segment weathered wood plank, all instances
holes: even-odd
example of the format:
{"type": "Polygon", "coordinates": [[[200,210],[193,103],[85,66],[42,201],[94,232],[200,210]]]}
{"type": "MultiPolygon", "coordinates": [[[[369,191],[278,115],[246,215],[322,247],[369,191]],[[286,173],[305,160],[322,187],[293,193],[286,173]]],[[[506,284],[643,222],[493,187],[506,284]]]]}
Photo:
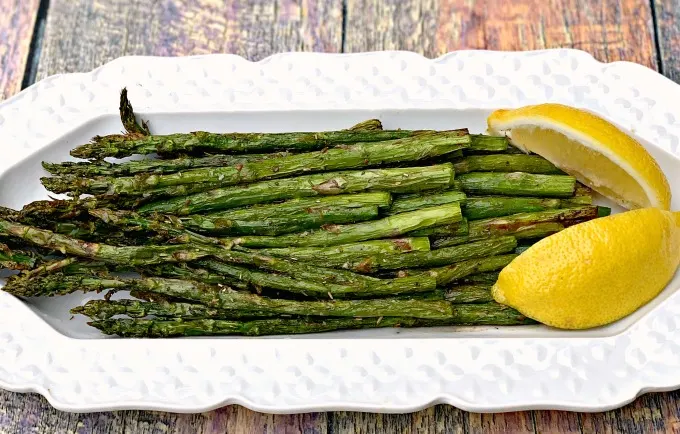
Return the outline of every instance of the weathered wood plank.
{"type": "Polygon", "coordinates": [[[253,60],[259,60],[271,54],[284,51],[318,51],[337,52],[341,50],[342,30],[342,0],[315,1],[311,0],[245,0],[224,2],[212,0],[164,0],[151,2],[144,0],[111,0],[104,2],[93,0],[51,0],[37,78],[57,73],[87,71],[118,57],[126,55],[150,55],[171,56],[216,53],[235,53],[253,60]]]}
{"type": "MultiPolygon", "coordinates": [[[[640,434],[668,432],[672,429],[668,419],[664,415],[661,406],[661,402],[666,394],[647,394],[637,399],[632,403],[618,410],[600,413],[586,413],[580,414],[581,425],[585,433],[607,434],[612,433],[640,434]]],[[[676,393],[676,400],[679,395],[676,393]]],[[[675,406],[677,412],[677,402],[675,406]]]]}
{"type": "Polygon", "coordinates": [[[181,414],[146,411],[127,411],[92,413],[66,413],[58,411],[51,407],[43,397],[35,394],[19,394],[0,390],[0,434],[50,433],[105,434],[153,434],[166,433],[189,434],[220,434],[224,433],[247,434],[282,434],[286,433],[327,434],[328,421],[326,413],[312,413],[293,415],[275,415],[258,413],[239,406],[230,406],[206,413],[194,414],[181,414]]]}
{"type": "Polygon", "coordinates": [[[586,50],[602,61],[631,60],[655,69],[657,63],[650,2],[635,0],[527,0],[510,2],[505,0],[348,0],[345,42],[345,52],[391,49],[415,50],[431,58],[458,49],[519,50],[570,47],[586,50]]]}
{"type": "Polygon", "coordinates": [[[660,52],[661,68],[665,75],[676,82],[680,82],[680,0],[651,0],[654,1],[656,25],[660,52]]]}
{"type": "Polygon", "coordinates": [[[407,414],[378,414],[351,412],[335,412],[330,419],[329,434],[342,434],[346,433],[367,434],[398,433],[408,434],[429,433],[438,434],[442,433],[453,434],[462,434],[467,432],[464,420],[465,412],[447,406],[439,405],[419,412],[407,414]]]}
{"type": "Polygon", "coordinates": [[[29,50],[39,6],[39,0],[0,0],[0,101],[16,93],[20,90],[28,60],[29,50]]]}
{"type": "Polygon", "coordinates": [[[515,412],[511,413],[502,413],[490,414],[466,413],[467,419],[466,423],[467,433],[474,434],[503,434],[507,433],[526,434],[537,432],[535,428],[531,412],[515,412]]]}
{"type": "Polygon", "coordinates": [[[572,434],[578,434],[582,432],[578,413],[558,411],[534,411],[534,421],[536,433],[549,433],[572,434]]]}

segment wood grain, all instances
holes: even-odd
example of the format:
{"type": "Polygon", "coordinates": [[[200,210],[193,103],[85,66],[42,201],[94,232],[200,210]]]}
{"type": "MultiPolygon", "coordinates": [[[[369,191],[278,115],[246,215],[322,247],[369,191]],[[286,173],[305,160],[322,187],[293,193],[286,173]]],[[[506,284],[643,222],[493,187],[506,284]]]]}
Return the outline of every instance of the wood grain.
{"type": "Polygon", "coordinates": [[[126,55],[151,55],[170,56],[215,53],[235,53],[253,60],[259,60],[271,54],[284,51],[316,51],[337,52],[341,50],[342,32],[342,0],[330,0],[319,2],[312,0],[161,0],[157,1],[137,0],[51,0],[37,78],[58,73],[90,70],[115,58],[126,55]]]}
{"type": "Polygon", "coordinates": [[[659,45],[661,68],[665,75],[676,82],[680,82],[680,0],[652,0],[654,4],[655,16],[655,22],[658,34],[657,35],[659,45]]]}
{"type": "Polygon", "coordinates": [[[0,101],[16,93],[20,90],[27,62],[31,40],[33,33],[39,5],[39,0],[0,0],[0,101]]]}
{"type": "Polygon", "coordinates": [[[657,64],[650,2],[637,0],[524,0],[520,1],[490,0],[347,0],[347,18],[344,50],[350,52],[390,49],[414,50],[432,58],[456,49],[524,50],[563,47],[578,48],[589,52],[602,61],[630,60],[655,69],[657,64]]]}

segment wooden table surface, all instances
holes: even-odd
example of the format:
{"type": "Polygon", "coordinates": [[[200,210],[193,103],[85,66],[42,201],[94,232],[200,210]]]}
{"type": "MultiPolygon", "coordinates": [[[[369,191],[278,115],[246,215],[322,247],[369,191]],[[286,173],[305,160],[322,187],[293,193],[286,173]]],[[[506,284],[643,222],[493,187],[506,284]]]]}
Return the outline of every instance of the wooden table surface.
{"type": "MultiPolygon", "coordinates": [[[[680,0],[247,0],[0,0],[0,100],[49,75],[90,70],[124,54],[173,56],[213,53],[237,53],[255,61],[280,51],[352,52],[391,49],[411,50],[431,57],[462,48],[512,50],[570,47],[586,50],[602,61],[628,60],[640,63],[680,81],[680,0]]],[[[184,415],[144,411],[127,411],[74,415],[53,410],[41,396],[0,391],[0,433],[237,433],[337,433],[344,432],[381,433],[385,432],[600,433],[680,432],[680,392],[644,395],[622,409],[603,413],[573,413],[553,411],[535,411],[498,414],[473,414],[443,405],[407,415],[382,415],[345,412],[266,416],[235,405],[204,414],[184,415]]]]}

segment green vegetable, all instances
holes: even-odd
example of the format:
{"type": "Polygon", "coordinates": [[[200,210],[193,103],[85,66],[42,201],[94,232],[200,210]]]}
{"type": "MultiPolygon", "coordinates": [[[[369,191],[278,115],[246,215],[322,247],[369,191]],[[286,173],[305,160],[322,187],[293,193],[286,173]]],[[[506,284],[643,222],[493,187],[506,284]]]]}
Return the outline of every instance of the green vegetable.
{"type": "Polygon", "coordinates": [[[466,131],[425,133],[401,139],[374,143],[357,143],[319,151],[248,162],[231,166],[199,168],[168,174],[139,174],[133,177],[101,177],[92,179],[69,176],[41,179],[48,190],[58,193],[63,193],[72,191],[93,194],[112,194],[139,195],[149,190],[180,185],[209,183],[216,187],[255,182],[266,179],[285,178],[297,175],[335,170],[367,168],[387,164],[418,161],[444,155],[467,146],[470,141],[466,131]]]}
{"type": "Polygon", "coordinates": [[[508,173],[474,172],[461,175],[456,178],[461,184],[463,191],[468,194],[530,196],[549,197],[569,197],[573,196],[576,182],[574,177],[563,175],[541,175],[518,172],[508,173]]]}
{"type": "Polygon", "coordinates": [[[453,203],[463,203],[466,199],[466,195],[458,191],[446,191],[442,192],[428,193],[406,195],[397,196],[393,201],[391,206],[385,214],[390,215],[413,211],[420,209],[439,205],[443,205],[453,203]]]}
{"type": "Polygon", "coordinates": [[[465,158],[454,163],[454,169],[457,175],[473,172],[523,172],[537,174],[565,174],[547,160],[542,157],[536,155],[510,154],[491,154],[489,155],[472,155],[465,158]]]}
{"type": "Polygon", "coordinates": [[[278,235],[286,233],[297,232],[318,228],[326,224],[344,224],[376,219],[378,215],[378,207],[387,207],[391,202],[390,194],[385,192],[373,192],[351,195],[341,195],[317,198],[295,199],[278,204],[256,205],[248,208],[217,212],[212,214],[204,215],[194,215],[181,218],[181,222],[185,227],[195,231],[213,235],[278,235]]]}
{"type": "Polygon", "coordinates": [[[325,196],[372,191],[380,191],[392,193],[409,193],[424,190],[449,188],[454,174],[451,164],[422,167],[383,169],[372,169],[360,171],[334,172],[277,180],[265,181],[244,186],[220,188],[179,198],[165,200],[145,205],[140,208],[139,213],[158,212],[179,215],[185,215],[208,211],[224,209],[288,199],[317,196],[325,196]]]}
{"type": "Polygon", "coordinates": [[[406,233],[425,228],[455,223],[462,220],[459,204],[448,204],[395,215],[378,220],[346,225],[337,225],[327,226],[320,230],[296,234],[284,235],[277,237],[243,237],[233,240],[235,244],[244,247],[256,248],[263,247],[270,248],[304,246],[330,246],[390,237],[396,237],[406,233]]]}

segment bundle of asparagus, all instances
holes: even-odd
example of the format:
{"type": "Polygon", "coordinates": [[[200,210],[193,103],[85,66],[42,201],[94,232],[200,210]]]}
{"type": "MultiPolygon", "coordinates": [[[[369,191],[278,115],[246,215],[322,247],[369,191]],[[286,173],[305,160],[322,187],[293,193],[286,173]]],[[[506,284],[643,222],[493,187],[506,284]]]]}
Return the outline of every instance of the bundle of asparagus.
{"type": "Polygon", "coordinates": [[[135,337],[292,334],[347,329],[457,325],[518,325],[534,323],[516,311],[494,302],[489,292],[499,270],[534,242],[567,226],[608,214],[608,209],[592,205],[592,192],[539,156],[519,154],[505,138],[470,134],[465,130],[437,131],[385,130],[375,118],[341,131],[278,133],[181,133],[163,136],[150,134],[147,123],[138,123],[124,89],[119,104],[125,134],[101,136],[71,151],[72,156],[90,161],[42,164],[52,176],[41,180],[51,192],[69,194],[73,199],[32,202],[20,210],[0,209],[0,266],[21,271],[7,280],[4,290],[19,297],[51,297],[81,291],[128,291],[132,298],[93,300],[71,311],[92,318],[91,325],[107,334],[135,337]],[[125,157],[136,154],[148,156],[143,160],[112,162],[103,159],[125,157]],[[120,273],[132,271],[140,275],[133,278],[120,273]]]}

